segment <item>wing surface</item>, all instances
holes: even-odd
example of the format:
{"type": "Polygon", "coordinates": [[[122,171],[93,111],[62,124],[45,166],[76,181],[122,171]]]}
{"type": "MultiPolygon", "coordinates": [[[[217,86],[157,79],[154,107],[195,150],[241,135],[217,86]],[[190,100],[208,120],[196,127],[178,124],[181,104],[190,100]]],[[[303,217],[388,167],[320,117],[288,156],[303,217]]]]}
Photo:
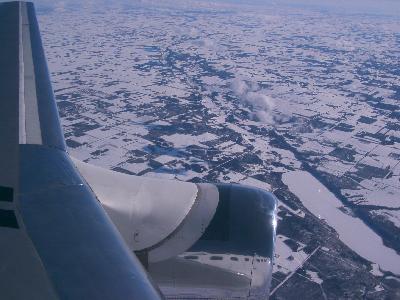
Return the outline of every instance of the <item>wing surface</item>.
{"type": "Polygon", "coordinates": [[[141,264],[129,249],[93,194],[71,161],[66,149],[51,85],[33,4],[22,2],[0,3],[0,228],[0,290],[2,299],[160,299],[160,293],[153,286],[141,264]]]}

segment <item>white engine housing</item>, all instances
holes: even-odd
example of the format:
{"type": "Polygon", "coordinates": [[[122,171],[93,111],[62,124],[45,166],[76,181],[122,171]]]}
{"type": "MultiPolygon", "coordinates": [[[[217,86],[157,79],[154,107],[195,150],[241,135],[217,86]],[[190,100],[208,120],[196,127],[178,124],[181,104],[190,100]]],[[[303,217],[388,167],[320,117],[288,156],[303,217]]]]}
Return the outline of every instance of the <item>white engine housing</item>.
{"type": "Polygon", "coordinates": [[[167,299],[239,299],[243,300],[267,299],[272,275],[273,255],[275,241],[276,219],[276,200],[272,194],[266,191],[252,187],[230,184],[198,184],[129,175],[107,170],[78,161],[73,159],[75,165],[90,187],[121,234],[130,250],[135,252],[150,275],[156,282],[167,299]]]}
{"type": "Polygon", "coordinates": [[[197,184],[192,183],[135,176],[108,170],[73,159],[75,165],[98,199],[132,251],[146,251],[148,255],[148,262],[162,261],[182,253],[188,249],[201,237],[215,213],[218,203],[218,190],[213,184],[197,184]]]}

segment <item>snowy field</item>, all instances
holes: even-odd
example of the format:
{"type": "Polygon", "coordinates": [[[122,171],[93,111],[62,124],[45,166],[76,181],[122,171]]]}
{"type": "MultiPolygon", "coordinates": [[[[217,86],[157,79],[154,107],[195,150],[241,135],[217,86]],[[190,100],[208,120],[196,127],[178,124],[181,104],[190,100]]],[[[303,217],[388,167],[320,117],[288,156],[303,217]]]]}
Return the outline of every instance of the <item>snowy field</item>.
{"type": "Polygon", "coordinates": [[[400,27],[396,7],[378,12],[365,6],[363,12],[327,7],[295,5],[296,1],[258,5],[205,1],[143,1],[125,2],[62,2],[38,1],[38,17],[69,152],[78,159],[125,173],[198,182],[237,182],[272,190],[279,200],[279,216],[277,246],[272,291],[273,299],[297,297],[311,299],[377,299],[400,297],[400,181],[400,27]]]}

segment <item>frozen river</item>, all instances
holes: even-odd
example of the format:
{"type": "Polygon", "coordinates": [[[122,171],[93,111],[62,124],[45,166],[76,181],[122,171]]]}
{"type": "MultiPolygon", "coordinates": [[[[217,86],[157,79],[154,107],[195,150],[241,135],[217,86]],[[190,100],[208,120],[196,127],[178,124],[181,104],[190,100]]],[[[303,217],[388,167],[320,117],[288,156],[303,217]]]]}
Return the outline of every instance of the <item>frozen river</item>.
{"type": "Polygon", "coordinates": [[[342,212],[339,208],[343,206],[340,200],[335,197],[328,189],[309,173],[305,171],[294,171],[292,172],[284,173],[282,177],[283,182],[287,185],[290,191],[294,193],[308,210],[316,216],[326,221],[338,234],[341,241],[362,257],[370,261],[379,265],[382,270],[389,271],[396,274],[400,274],[400,256],[392,249],[385,246],[380,236],[378,235],[359,219],[342,212]]]}

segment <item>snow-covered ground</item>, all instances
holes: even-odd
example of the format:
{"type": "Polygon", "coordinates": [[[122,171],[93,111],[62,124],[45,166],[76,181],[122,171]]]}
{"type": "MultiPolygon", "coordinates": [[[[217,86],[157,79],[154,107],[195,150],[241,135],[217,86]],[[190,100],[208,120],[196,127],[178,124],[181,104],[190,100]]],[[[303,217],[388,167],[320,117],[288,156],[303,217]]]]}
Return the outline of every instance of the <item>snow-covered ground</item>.
{"type": "Polygon", "coordinates": [[[282,181],[288,186],[289,190],[295,194],[309,211],[335,229],[342,241],[359,255],[370,261],[378,264],[383,270],[390,271],[400,276],[400,256],[394,250],[383,245],[382,238],[379,236],[358,218],[350,215],[339,209],[344,206],[340,200],[335,197],[331,192],[314,177],[310,173],[303,171],[293,171],[283,174],[282,181]]]}
{"type": "Polygon", "coordinates": [[[84,1],[43,1],[38,1],[38,17],[69,152],[81,160],[126,173],[194,181],[236,182],[272,190],[279,199],[279,219],[277,248],[273,287],[279,286],[273,297],[287,298],[294,295],[312,299],[341,298],[345,293],[351,298],[394,296],[391,292],[399,288],[397,275],[386,272],[398,273],[398,254],[400,250],[400,129],[399,125],[400,75],[400,25],[395,9],[380,15],[364,4],[363,11],[343,11],[344,0],[337,8],[319,7],[314,1],[307,6],[270,2],[255,6],[231,1],[84,1]],[[328,208],[321,211],[299,188],[300,177],[310,188],[307,193],[316,193],[328,208]],[[309,214],[326,214],[321,220],[309,214]],[[342,286],[343,291],[333,289],[334,284],[342,286]],[[291,176],[289,189],[284,182],[291,176]],[[353,230],[346,232],[343,223],[353,230]],[[371,241],[369,247],[364,247],[367,239],[371,241]]]}

